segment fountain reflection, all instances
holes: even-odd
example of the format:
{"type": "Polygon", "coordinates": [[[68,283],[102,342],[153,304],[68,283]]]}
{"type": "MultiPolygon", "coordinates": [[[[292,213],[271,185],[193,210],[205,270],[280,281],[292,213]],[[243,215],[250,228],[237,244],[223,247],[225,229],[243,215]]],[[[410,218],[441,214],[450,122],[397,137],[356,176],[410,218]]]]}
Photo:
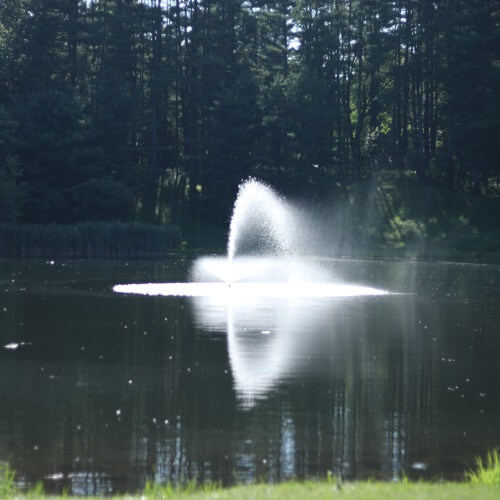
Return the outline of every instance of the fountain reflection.
{"type": "MultiPolygon", "coordinates": [[[[314,348],[317,338],[323,338],[325,329],[331,328],[334,300],[367,296],[387,295],[387,291],[365,286],[326,281],[330,275],[316,263],[296,259],[250,258],[236,258],[229,264],[234,274],[245,282],[220,282],[156,283],[115,285],[114,292],[169,296],[184,296],[192,298],[196,324],[202,331],[217,331],[227,333],[227,345],[236,394],[242,407],[251,407],[273,389],[279,381],[292,376],[299,363],[303,363],[314,348]],[[258,281],[267,277],[270,281],[258,281]]],[[[193,279],[223,278],[228,275],[228,258],[203,258],[195,262],[192,273],[193,279]]]]}
{"type": "MultiPolygon", "coordinates": [[[[228,352],[234,383],[234,388],[241,406],[245,408],[253,407],[256,401],[264,398],[279,382],[292,376],[300,364],[307,360],[307,353],[312,351],[322,323],[326,323],[331,307],[330,302],[323,302],[322,307],[314,307],[310,300],[301,301],[291,300],[275,300],[270,302],[260,299],[251,303],[231,305],[227,311],[227,340],[228,352]]],[[[198,321],[204,322],[204,309],[200,306],[196,310],[198,321]]]]}

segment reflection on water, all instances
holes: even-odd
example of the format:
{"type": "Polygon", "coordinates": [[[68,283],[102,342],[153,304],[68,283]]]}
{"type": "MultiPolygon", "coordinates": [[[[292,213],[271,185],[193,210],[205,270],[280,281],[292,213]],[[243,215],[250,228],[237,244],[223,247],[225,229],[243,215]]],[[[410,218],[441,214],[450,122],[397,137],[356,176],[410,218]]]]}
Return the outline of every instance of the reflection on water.
{"type": "Polygon", "coordinates": [[[317,341],[318,335],[330,330],[334,303],[325,299],[387,295],[387,291],[371,287],[327,281],[330,276],[329,270],[306,260],[255,257],[239,258],[230,262],[225,258],[202,258],[195,261],[191,274],[194,280],[218,277],[237,276],[244,281],[238,282],[207,282],[193,281],[185,283],[147,283],[115,285],[112,291],[152,296],[159,295],[170,297],[193,297],[194,318],[199,328],[207,331],[214,329],[226,332],[229,358],[237,397],[245,403],[241,406],[252,407],[256,398],[261,399],[278,383],[297,371],[299,361],[304,359],[304,353],[310,351],[317,341]]]}
{"type": "Polygon", "coordinates": [[[226,332],[229,358],[237,397],[245,402],[242,406],[252,407],[256,398],[262,398],[279,382],[296,372],[299,359],[304,359],[304,353],[315,345],[319,332],[328,331],[332,321],[333,303],[325,299],[387,295],[388,291],[370,287],[332,281],[331,271],[326,267],[305,259],[262,257],[246,257],[229,260],[224,257],[204,258],[195,260],[191,274],[193,281],[180,283],[155,283],[114,285],[113,292],[174,297],[194,297],[195,322],[204,330],[216,329],[226,332]],[[219,281],[228,277],[238,277],[242,282],[219,281]],[[199,279],[216,279],[205,283],[199,279]]]}
{"type": "Polygon", "coordinates": [[[23,485],[42,480],[51,492],[68,488],[75,494],[138,491],[149,477],[159,482],[189,480],[251,481],[257,478],[274,481],[295,477],[325,477],[328,470],[347,478],[377,477],[391,480],[404,472],[411,477],[460,477],[474,456],[500,444],[499,334],[500,267],[494,266],[384,262],[328,261],[332,274],[346,282],[400,293],[389,295],[317,298],[277,297],[248,297],[228,303],[213,297],[172,297],[113,294],[114,283],[182,282],[186,278],[190,263],[174,260],[161,262],[82,262],[0,261],[0,462],[8,461],[17,471],[23,485]]]}
{"type": "Polygon", "coordinates": [[[208,298],[193,301],[194,317],[197,327],[205,331],[215,331],[227,332],[227,349],[236,395],[244,407],[252,407],[257,399],[264,399],[277,384],[297,375],[300,370],[308,371],[311,357],[322,347],[317,345],[327,338],[329,343],[335,342],[334,319],[336,303],[329,300],[293,300],[277,299],[271,300],[256,298],[250,301],[233,301],[229,304],[221,303],[208,298]]]}
{"type": "Polygon", "coordinates": [[[245,402],[243,406],[252,407],[255,399],[264,397],[276,383],[297,371],[298,358],[304,359],[304,353],[314,347],[319,333],[324,335],[332,323],[332,314],[335,303],[325,299],[387,295],[388,291],[371,287],[332,281],[332,275],[327,267],[307,259],[264,257],[240,257],[230,260],[224,257],[206,257],[195,260],[191,273],[192,281],[179,283],[151,283],[114,285],[113,292],[174,297],[194,297],[195,322],[204,330],[216,329],[226,332],[229,358],[237,396],[245,402]],[[223,281],[229,276],[238,277],[241,281],[223,281]],[[217,280],[208,282],[200,281],[205,279],[217,280]]]}

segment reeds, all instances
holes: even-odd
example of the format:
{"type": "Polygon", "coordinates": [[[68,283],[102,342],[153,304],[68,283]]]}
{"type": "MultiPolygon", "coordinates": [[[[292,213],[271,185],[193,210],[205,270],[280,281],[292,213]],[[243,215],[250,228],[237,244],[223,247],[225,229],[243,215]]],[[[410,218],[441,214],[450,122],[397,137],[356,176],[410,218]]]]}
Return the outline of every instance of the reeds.
{"type": "Polygon", "coordinates": [[[128,258],[137,257],[160,256],[175,249],[179,249],[182,241],[180,230],[177,226],[163,226],[141,223],[86,222],[73,225],[51,224],[30,225],[7,223],[0,224],[0,257],[70,257],[93,258],[128,258]]]}

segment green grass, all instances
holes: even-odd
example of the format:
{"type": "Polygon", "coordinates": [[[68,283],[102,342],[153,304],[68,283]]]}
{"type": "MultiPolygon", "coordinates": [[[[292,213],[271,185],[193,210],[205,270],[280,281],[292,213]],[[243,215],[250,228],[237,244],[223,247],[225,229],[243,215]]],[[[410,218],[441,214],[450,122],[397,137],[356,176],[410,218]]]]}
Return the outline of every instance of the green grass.
{"type": "Polygon", "coordinates": [[[476,458],[476,470],[473,470],[466,473],[467,479],[473,484],[491,485],[492,486],[500,487],[500,458],[498,450],[493,450],[487,454],[486,458],[484,461],[480,458],[476,458]]]}
{"type": "MultiPolygon", "coordinates": [[[[148,490],[136,495],[124,495],[113,498],[136,500],[159,499],[223,500],[239,499],[243,500],[258,499],[280,500],[305,499],[377,499],[381,498],[385,500],[412,499],[465,499],[498,500],[500,492],[500,487],[496,486],[467,483],[426,483],[422,482],[398,483],[376,482],[355,482],[345,483],[339,486],[326,482],[306,481],[308,482],[290,482],[273,485],[262,484],[224,488],[214,488],[202,489],[194,487],[185,489],[165,487],[148,490]]],[[[34,491],[22,494],[18,492],[9,494],[1,498],[51,498],[40,491],[34,491]]],[[[91,499],[100,497],[87,497],[91,499]]]]}
{"type": "Polygon", "coordinates": [[[271,485],[262,484],[258,485],[240,486],[212,491],[181,492],[164,498],[188,498],[195,500],[269,499],[275,500],[310,499],[375,499],[382,498],[386,500],[395,499],[467,499],[474,499],[481,498],[481,500],[498,499],[500,488],[494,488],[490,486],[455,483],[408,483],[358,482],[346,483],[339,487],[327,482],[314,482],[294,482],[271,485]]]}
{"type": "Polygon", "coordinates": [[[15,483],[15,472],[6,464],[0,464],[0,498],[3,498],[11,496],[16,493],[17,489],[15,483]]]}
{"type": "Polygon", "coordinates": [[[196,480],[192,480],[183,485],[175,485],[169,484],[163,485],[152,482],[147,482],[144,492],[140,495],[146,498],[174,498],[183,496],[202,495],[214,492],[219,492],[223,491],[221,486],[217,483],[207,482],[209,483],[198,484],[196,480]]]}
{"type": "MultiPolygon", "coordinates": [[[[500,459],[498,450],[487,453],[486,460],[477,459],[475,469],[466,473],[464,482],[413,482],[406,479],[397,483],[374,481],[351,482],[343,483],[330,476],[324,481],[287,482],[279,484],[261,484],[243,485],[225,488],[215,483],[199,485],[194,480],[182,486],[162,485],[148,482],[143,492],[137,494],[114,497],[125,499],[163,499],[173,498],[198,500],[263,499],[279,500],[302,499],[376,499],[381,498],[385,500],[398,499],[476,499],[487,500],[500,498],[500,459]]],[[[0,465],[0,498],[10,499],[17,498],[49,498],[39,485],[27,492],[22,492],[16,487],[14,471],[7,465],[0,465]]]]}

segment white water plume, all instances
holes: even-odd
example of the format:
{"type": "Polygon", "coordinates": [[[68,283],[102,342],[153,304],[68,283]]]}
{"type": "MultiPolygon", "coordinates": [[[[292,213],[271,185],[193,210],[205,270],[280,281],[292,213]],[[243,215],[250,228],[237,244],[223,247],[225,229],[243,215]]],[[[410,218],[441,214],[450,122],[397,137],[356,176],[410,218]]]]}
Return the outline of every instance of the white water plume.
{"type": "Polygon", "coordinates": [[[294,223],[291,211],[284,200],[277,195],[271,188],[252,178],[241,184],[234,207],[230,225],[227,250],[228,259],[230,264],[238,254],[249,254],[288,256],[293,254],[294,228],[294,223]]]}
{"type": "Polygon", "coordinates": [[[227,257],[202,257],[197,259],[193,265],[191,272],[191,281],[198,282],[222,281],[227,283],[246,282],[262,282],[266,283],[273,282],[285,282],[294,283],[307,281],[312,282],[326,282],[331,281],[331,274],[323,267],[309,259],[301,259],[293,257],[261,256],[239,256],[230,261],[227,257]]]}

